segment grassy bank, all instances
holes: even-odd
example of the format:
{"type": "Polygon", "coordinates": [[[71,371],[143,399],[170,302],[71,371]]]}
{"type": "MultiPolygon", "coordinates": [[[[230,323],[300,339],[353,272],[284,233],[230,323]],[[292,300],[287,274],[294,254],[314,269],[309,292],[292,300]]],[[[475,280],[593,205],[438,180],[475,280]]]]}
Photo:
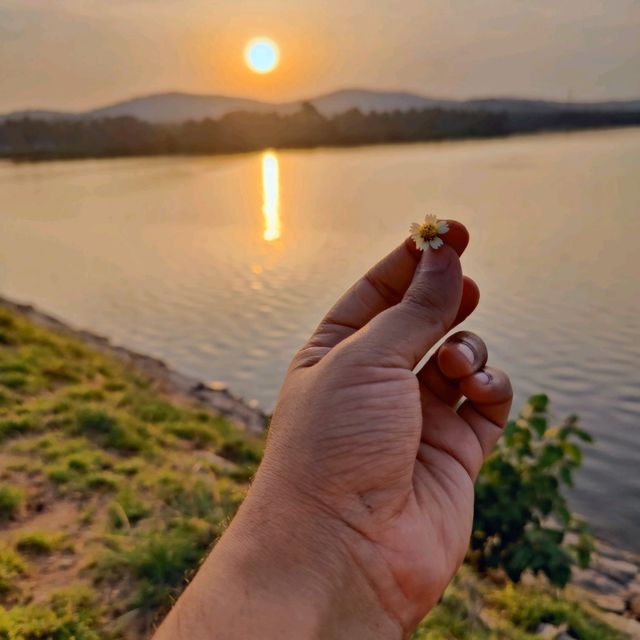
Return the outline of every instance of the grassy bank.
{"type": "MultiPolygon", "coordinates": [[[[236,429],[229,421],[160,391],[154,381],[73,338],[39,327],[0,305],[0,638],[16,640],[144,637],[170,605],[237,509],[261,455],[262,442],[236,429]]],[[[537,587],[495,586],[465,571],[417,633],[415,638],[533,638],[541,623],[566,624],[573,638],[620,638],[560,593],[537,587]]]]}

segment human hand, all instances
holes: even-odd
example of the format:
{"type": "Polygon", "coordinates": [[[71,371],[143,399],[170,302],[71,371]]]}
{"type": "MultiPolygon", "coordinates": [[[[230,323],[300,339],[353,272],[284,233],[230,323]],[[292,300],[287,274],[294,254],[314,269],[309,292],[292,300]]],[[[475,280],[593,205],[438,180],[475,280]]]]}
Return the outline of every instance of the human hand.
{"type": "MultiPolygon", "coordinates": [[[[405,638],[437,600],[464,558],[470,537],[473,509],[473,484],[484,459],[497,440],[509,414],[512,392],[507,375],[486,366],[487,350],[481,339],[467,331],[450,337],[417,375],[412,371],[428,350],[475,309],[480,295],[474,282],[462,275],[459,257],[468,243],[467,230],[451,221],[444,248],[420,254],[409,239],[375,266],[340,299],[290,365],[273,417],[263,463],[242,509],[185,599],[206,607],[196,588],[222,598],[218,585],[221,581],[244,602],[238,614],[253,621],[244,631],[215,637],[286,637],[363,638],[373,632],[377,638],[405,638]],[[250,636],[256,620],[261,633],[250,636]]],[[[219,631],[231,609],[212,616],[216,608],[211,602],[205,616],[219,631]]],[[[189,625],[189,635],[199,637],[197,630],[189,625]]]]}

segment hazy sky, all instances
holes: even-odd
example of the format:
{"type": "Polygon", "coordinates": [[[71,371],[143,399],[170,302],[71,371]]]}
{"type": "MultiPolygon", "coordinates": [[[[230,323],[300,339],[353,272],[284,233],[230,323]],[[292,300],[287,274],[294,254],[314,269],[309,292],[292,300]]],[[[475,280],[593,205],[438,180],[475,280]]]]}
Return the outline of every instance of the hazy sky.
{"type": "Polygon", "coordinates": [[[339,88],[356,87],[411,90],[438,97],[505,95],[584,99],[640,97],[640,0],[99,0],[0,0],[0,111],[29,107],[83,109],[137,95],[168,90],[241,95],[277,100],[305,97],[339,88]],[[264,34],[279,42],[282,57],[279,69],[266,77],[253,74],[245,68],[241,54],[246,40],[264,34]]]}

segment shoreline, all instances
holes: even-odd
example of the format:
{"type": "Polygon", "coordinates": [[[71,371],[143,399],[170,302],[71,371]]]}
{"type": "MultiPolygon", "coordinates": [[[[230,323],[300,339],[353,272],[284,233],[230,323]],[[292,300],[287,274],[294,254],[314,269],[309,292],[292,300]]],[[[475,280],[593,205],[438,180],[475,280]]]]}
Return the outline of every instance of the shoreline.
{"type": "Polygon", "coordinates": [[[218,382],[207,383],[177,371],[160,359],[140,353],[123,346],[114,344],[106,337],[85,329],[78,328],[27,303],[18,302],[0,295],[0,305],[20,314],[39,326],[76,338],[102,352],[113,356],[131,366],[155,382],[163,391],[176,398],[194,402],[229,419],[237,426],[253,435],[263,435],[269,416],[254,403],[250,403],[230,391],[224,383],[218,382]]]}
{"type": "MultiPolygon", "coordinates": [[[[32,305],[15,301],[0,295],[0,305],[20,314],[38,326],[72,337],[127,364],[151,380],[164,392],[176,398],[198,404],[204,408],[224,416],[242,429],[253,435],[262,435],[268,423],[269,416],[254,403],[249,403],[229,390],[224,384],[219,382],[205,383],[175,370],[161,360],[112,343],[108,338],[84,329],[77,328],[60,319],[38,309],[32,305]]],[[[589,569],[574,568],[571,581],[567,587],[581,600],[596,608],[608,623],[632,637],[640,639],[640,555],[597,539],[589,569]]]]}

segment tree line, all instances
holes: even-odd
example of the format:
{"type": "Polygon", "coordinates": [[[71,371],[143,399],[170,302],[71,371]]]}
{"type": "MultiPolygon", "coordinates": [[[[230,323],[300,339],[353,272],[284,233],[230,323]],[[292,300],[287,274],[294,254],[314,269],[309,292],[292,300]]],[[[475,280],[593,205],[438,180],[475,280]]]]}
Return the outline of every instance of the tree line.
{"type": "Polygon", "coordinates": [[[92,120],[70,119],[62,120],[16,119],[0,122],[0,157],[30,160],[64,158],[106,157],[152,155],[233,153],[268,148],[293,148],[393,143],[500,136],[516,133],[636,125],[640,124],[640,112],[563,111],[548,113],[519,113],[431,108],[418,110],[364,113],[355,108],[327,119],[311,103],[304,103],[299,111],[286,115],[274,113],[234,112],[217,119],[206,119],[175,124],[154,124],[131,117],[118,117],[92,120]]]}

